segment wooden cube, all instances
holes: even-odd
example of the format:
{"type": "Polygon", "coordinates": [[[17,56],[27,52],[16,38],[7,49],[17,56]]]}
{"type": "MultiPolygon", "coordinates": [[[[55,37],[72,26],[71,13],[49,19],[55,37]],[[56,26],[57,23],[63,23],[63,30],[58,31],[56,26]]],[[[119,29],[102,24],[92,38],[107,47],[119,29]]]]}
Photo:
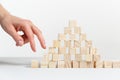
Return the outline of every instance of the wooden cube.
{"type": "Polygon", "coordinates": [[[65,62],[63,61],[58,61],[58,68],[65,68],[65,62]]]}
{"type": "Polygon", "coordinates": [[[91,47],[92,45],[92,41],[91,40],[87,41],[86,39],[86,45],[85,43],[86,47],[91,47]]]}
{"type": "Polygon", "coordinates": [[[75,60],[77,61],[81,61],[81,54],[75,54],[75,60]]]}
{"type": "Polygon", "coordinates": [[[77,21],[75,20],[70,20],[69,23],[69,27],[77,27],[77,21]]]}
{"type": "Polygon", "coordinates": [[[71,63],[71,61],[65,61],[65,68],[72,68],[71,63]]]}
{"type": "Polygon", "coordinates": [[[76,34],[70,34],[70,40],[76,40],[76,34]]]}
{"type": "Polygon", "coordinates": [[[72,32],[72,28],[68,27],[65,27],[64,30],[64,34],[71,34],[72,32]]]}
{"type": "Polygon", "coordinates": [[[120,61],[116,61],[116,63],[114,60],[113,64],[113,68],[120,68],[120,61]]]}
{"type": "Polygon", "coordinates": [[[87,67],[87,62],[85,61],[80,61],[80,68],[87,68],[88,66],[87,67]]]}
{"type": "Polygon", "coordinates": [[[62,61],[65,60],[64,54],[59,54],[58,61],[62,61]]]}
{"type": "Polygon", "coordinates": [[[51,54],[55,53],[55,48],[53,47],[49,47],[49,53],[51,54]]]}
{"type": "Polygon", "coordinates": [[[99,61],[95,62],[95,67],[98,68],[103,68],[104,66],[104,65],[103,61],[99,61]]]}
{"type": "Polygon", "coordinates": [[[80,41],[86,40],[86,34],[83,34],[83,32],[80,36],[80,41]]]}
{"type": "Polygon", "coordinates": [[[66,40],[66,38],[65,34],[58,34],[58,40],[66,40]]]}
{"type": "Polygon", "coordinates": [[[55,61],[50,61],[49,64],[49,68],[56,68],[57,66],[57,62],[55,61]]]}
{"type": "Polygon", "coordinates": [[[38,60],[32,60],[31,64],[31,68],[39,68],[39,64],[38,60]]]}
{"type": "Polygon", "coordinates": [[[70,54],[64,54],[64,61],[71,61],[71,57],[70,54]]]}
{"type": "Polygon", "coordinates": [[[93,56],[95,63],[96,61],[100,61],[100,57],[101,59],[100,55],[97,54],[93,55],[93,56]]]}
{"type": "Polygon", "coordinates": [[[94,68],[94,62],[87,62],[87,67],[90,68],[94,68]]]}
{"type": "Polygon", "coordinates": [[[112,68],[112,62],[110,61],[104,61],[104,68],[112,68]]]}
{"type": "Polygon", "coordinates": [[[53,59],[53,61],[58,61],[59,55],[57,53],[52,55],[54,56],[52,57],[53,59]]]}
{"type": "Polygon", "coordinates": [[[67,41],[65,41],[65,47],[70,47],[71,43],[71,41],[69,40],[67,41]]]}
{"type": "Polygon", "coordinates": [[[80,47],[80,53],[83,54],[87,54],[88,52],[87,51],[87,47],[80,47]]]}
{"type": "Polygon", "coordinates": [[[74,30],[75,35],[76,34],[80,34],[81,32],[81,31],[80,27],[75,27],[74,30]]]}
{"type": "Polygon", "coordinates": [[[53,47],[60,47],[60,41],[58,40],[53,40],[53,47]]]}
{"type": "Polygon", "coordinates": [[[81,42],[76,40],[74,40],[74,47],[81,47],[81,42]]]}
{"type": "Polygon", "coordinates": [[[61,54],[65,54],[66,52],[66,47],[59,47],[58,49],[58,53],[61,54]]]}
{"type": "Polygon", "coordinates": [[[93,55],[89,54],[87,54],[86,57],[86,61],[88,62],[92,62],[93,60],[93,55]]]}
{"type": "Polygon", "coordinates": [[[70,54],[76,54],[76,48],[72,48],[74,47],[70,48],[70,54]]]}
{"type": "Polygon", "coordinates": [[[72,63],[73,68],[79,68],[79,62],[75,60],[73,60],[72,63]]]}

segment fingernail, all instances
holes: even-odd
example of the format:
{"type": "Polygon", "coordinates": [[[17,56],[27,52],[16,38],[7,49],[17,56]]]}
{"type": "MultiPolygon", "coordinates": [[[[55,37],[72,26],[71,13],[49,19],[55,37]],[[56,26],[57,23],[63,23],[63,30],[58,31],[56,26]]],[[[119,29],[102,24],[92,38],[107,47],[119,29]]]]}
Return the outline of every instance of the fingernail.
{"type": "Polygon", "coordinates": [[[23,45],[23,41],[20,40],[17,42],[17,46],[22,46],[23,45]]]}

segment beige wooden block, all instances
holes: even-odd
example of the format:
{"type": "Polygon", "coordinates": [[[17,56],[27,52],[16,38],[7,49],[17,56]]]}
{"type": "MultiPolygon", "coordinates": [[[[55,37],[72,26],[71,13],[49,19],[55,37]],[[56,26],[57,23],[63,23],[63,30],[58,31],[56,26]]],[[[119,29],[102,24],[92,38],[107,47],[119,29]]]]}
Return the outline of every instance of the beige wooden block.
{"type": "Polygon", "coordinates": [[[65,68],[65,61],[58,61],[58,68],[65,68]]]}
{"type": "Polygon", "coordinates": [[[70,20],[69,23],[69,27],[77,27],[77,21],[75,20],[70,20]]]}
{"type": "Polygon", "coordinates": [[[59,54],[58,59],[58,61],[62,61],[66,59],[65,58],[64,54],[59,54]]]}
{"type": "Polygon", "coordinates": [[[104,61],[104,68],[112,68],[112,62],[110,61],[104,61]]]}
{"type": "Polygon", "coordinates": [[[73,60],[72,63],[73,68],[79,68],[79,62],[75,60],[73,60]]]}
{"type": "Polygon", "coordinates": [[[65,54],[66,52],[66,47],[59,47],[58,49],[58,53],[61,54],[65,54]]]}
{"type": "Polygon", "coordinates": [[[87,41],[86,39],[86,45],[85,43],[86,47],[91,47],[92,45],[92,41],[91,40],[87,41]]]}
{"type": "Polygon", "coordinates": [[[71,61],[65,61],[65,68],[72,68],[71,63],[71,61]]]}
{"type": "Polygon", "coordinates": [[[49,68],[56,68],[57,66],[57,62],[55,61],[50,61],[49,64],[49,68]]]}
{"type": "Polygon", "coordinates": [[[65,46],[63,47],[70,47],[71,43],[71,41],[69,40],[67,41],[65,41],[65,46]]]}
{"type": "Polygon", "coordinates": [[[70,54],[76,54],[76,48],[72,47],[71,49],[70,47],[70,54]]]}
{"type": "Polygon", "coordinates": [[[83,54],[88,54],[87,49],[87,47],[80,47],[80,53],[83,54]]]}
{"type": "Polygon", "coordinates": [[[71,57],[70,54],[64,54],[64,61],[71,61],[71,57]]]}
{"type": "Polygon", "coordinates": [[[39,61],[37,60],[32,60],[31,64],[31,68],[39,68],[39,61]]]}
{"type": "Polygon", "coordinates": [[[113,68],[120,68],[120,61],[116,61],[116,63],[114,60],[113,64],[113,68]]]}
{"type": "Polygon", "coordinates": [[[97,54],[97,48],[92,48],[92,54],[97,54]]]}
{"type": "Polygon", "coordinates": [[[58,61],[59,55],[56,53],[57,54],[53,54],[52,59],[54,61],[58,61]]]}
{"type": "Polygon", "coordinates": [[[86,34],[83,34],[83,32],[80,36],[80,41],[86,40],[86,34]]]}
{"type": "Polygon", "coordinates": [[[48,68],[49,59],[49,55],[44,55],[40,63],[41,68],[48,68]]]}
{"type": "Polygon", "coordinates": [[[96,54],[92,56],[94,57],[93,58],[95,62],[98,61],[100,61],[100,57],[101,59],[100,55],[96,54]]]}
{"type": "Polygon", "coordinates": [[[71,34],[72,32],[72,28],[68,27],[65,27],[64,30],[64,34],[71,34]]]}
{"type": "Polygon", "coordinates": [[[58,34],[58,40],[66,40],[66,38],[65,34],[58,34]]]}
{"type": "Polygon", "coordinates": [[[75,60],[77,61],[81,61],[81,54],[75,54],[75,60]]]}
{"type": "Polygon", "coordinates": [[[76,34],[80,34],[81,32],[81,28],[79,27],[75,27],[74,30],[75,35],[76,34]]]}
{"type": "Polygon", "coordinates": [[[53,40],[53,47],[60,47],[60,41],[58,40],[53,40]]]}
{"type": "Polygon", "coordinates": [[[88,66],[87,67],[87,62],[85,61],[80,61],[80,68],[87,68],[88,66]]]}
{"type": "Polygon", "coordinates": [[[70,40],[76,40],[76,34],[70,34],[70,40]]]}
{"type": "Polygon", "coordinates": [[[51,54],[55,53],[55,48],[53,47],[49,47],[49,53],[51,54]]]}
{"type": "Polygon", "coordinates": [[[81,47],[81,42],[76,40],[74,40],[74,47],[81,47]]]}
{"type": "Polygon", "coordinates": [[[104,66],[104,65],[103,61],[98,61],[96,62],[95,63],[95,68],[103,68],[104,66]]]}
{"type": "Polygon", "coordinates": [[[92,62],[93,60],[93,55],[89,54],[87,54],[86,57],[86,61],[88,62],[92,62]]]}
{"type": "Polygon", "coordinates": [[[94,68],[94,62],[87,62],[87,67],[90,68],[94,68]]]}

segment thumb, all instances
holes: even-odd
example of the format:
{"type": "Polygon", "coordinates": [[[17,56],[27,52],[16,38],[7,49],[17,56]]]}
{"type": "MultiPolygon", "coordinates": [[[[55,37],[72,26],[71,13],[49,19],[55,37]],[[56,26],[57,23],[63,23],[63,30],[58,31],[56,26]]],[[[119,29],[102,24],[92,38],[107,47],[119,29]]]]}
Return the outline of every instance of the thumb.
{"type": "Polygon", "coordinates": [[[8,34],[15,40],[16,44],[16,46],[22,46],[24,43],[24,41],[22,37],[18,34],[13,26],[12,26],[10,30],[9,32],[8,30],[8,34]]]}

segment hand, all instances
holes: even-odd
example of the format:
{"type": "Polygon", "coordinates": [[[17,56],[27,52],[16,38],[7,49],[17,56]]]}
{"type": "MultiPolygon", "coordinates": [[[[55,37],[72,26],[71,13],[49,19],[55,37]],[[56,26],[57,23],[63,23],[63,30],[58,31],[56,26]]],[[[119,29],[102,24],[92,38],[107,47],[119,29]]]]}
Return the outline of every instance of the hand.
{"type": "Polygon", "coordinates": [[[36,35],[43,49],[44,48],[45,49],[46,48],[45,41],[42,35],[42,33],[31,21],[19,18],[11,15],[6,15],[8,16],[3,17],[0,23],[1,23],[1,25],[4,30],[5,31],[15,40],[16,44],[16,46],[21,46],[29,42],[30,42],[31,49],[35,52],[36,50],[35,46],[34,35],[36,35]],[[25,34],[22,35],[18,34],[18,31],[21,31],[25,34]]]}

